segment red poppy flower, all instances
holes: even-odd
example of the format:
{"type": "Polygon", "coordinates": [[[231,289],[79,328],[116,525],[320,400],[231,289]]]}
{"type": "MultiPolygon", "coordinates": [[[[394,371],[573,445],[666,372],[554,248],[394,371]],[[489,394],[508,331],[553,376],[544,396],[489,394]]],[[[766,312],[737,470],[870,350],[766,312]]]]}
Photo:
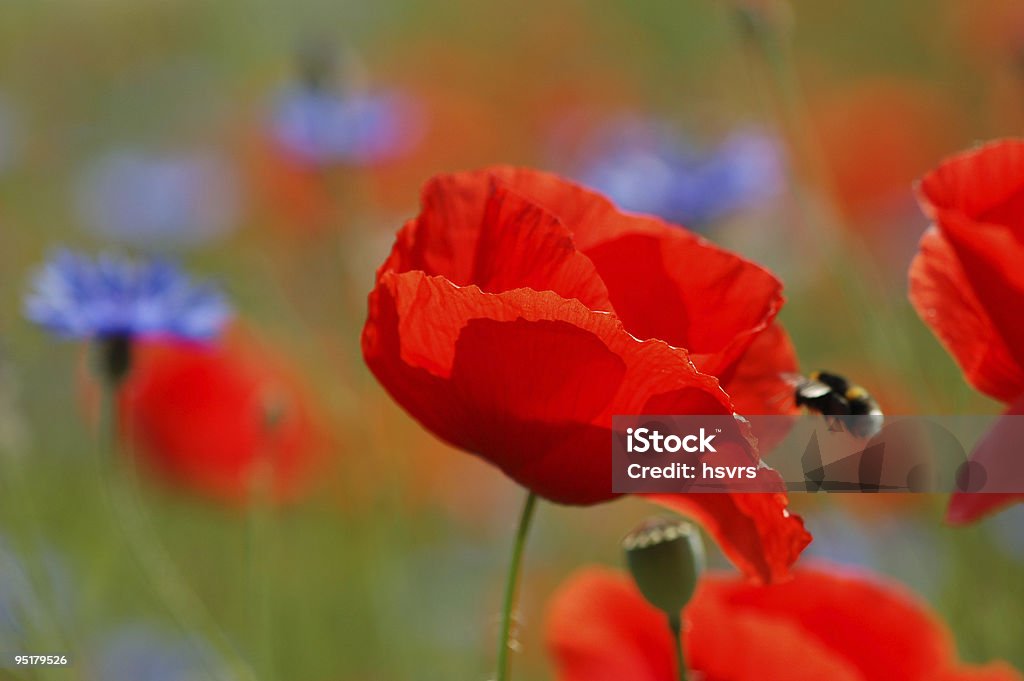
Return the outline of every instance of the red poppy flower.
{"type": "Polygon", "coordinates": [[[121,408],[124,429],[138,455],[154,471],[169,482],[224,501],[241,503],[260,493],[258,485],[266,485],[271,498],[280,502],[292,498],[302,490],[323,441],[303,394],[287,369],[270,353],[236,336],[215,347],[170,340],[139,341],[132,370],[124,387],[121,408]]]}
{"type": "MultiPolygon", "coordinates": [[[[779,374],[795,370],[795,359],[785,331],[772,323],[783,301],[780,282],[767,271],[686,231],[653,218],[623,214],[604,198],[550,174],[503,167],[433,178],[423,192],[421,214],[401,229],[391,254],[379,270],[363,335],[363,352],[370,369],[398,403],[442,440],[488,460],[525,487],[557,503],[590,504],[612,499],[610,431],[612,414],[733,414],[739,404],[748,413],[787,413],[792,406],[777,398],[791,390],[779,374]]],[[[696,495],[676,502],[691,511],[704,509],[723,528],[740,525],[751,531],[741,538],[718,537],[725,551],[754,574],[768,580],[789,565],[809,539],[799,519],[786,514],[784,495],[765,495],[757,501],[739,499],[744,495],[696,495]]]]}
{"type": "MultiPolygon", "coordinates": [[[[925,606],[899,586],[822,567],[794,570],[794,579],[784,584],[757,587],[725,575],[704,576],[684,614],[683,644],[688,667],[701,673],[690,677],[714,681],[807,680],[858,681],[1021,681],[1021,675],[1001,662],[983,667],[968,667],[957,662],[952,638],[943,624],[925,606]]],[[[561,681],[674,681],[677,677],[673,645],[664,614],[647,603],[627,575],[603,568],[588,568],[577,573],[559,589],[549,607],[546,637],[561,681]]]]}
{"type": "MultiPolygon", "coordinates": [[[[969,382],[979,390],[1011,406],[1009,414],[1020,414],[1024,408],[1024,270],[1021,266],[1024,261],[1024,141],[1000,141],[950,159],[923,179],[919,191],[922,208],[935,224],[921,239],[920,250],[910,268],[910,298],[919,314],[959,364],[969,382]]],[[[947,517],[954,522],[969,522],[1013,500],[1024,498],[1024,494],[955,494],[947,517]]],[[[982,461],[989,477],[1012,475],[1019,479],[1021,462],[990,436],[972,455],[972,460],[982,461]]]]}

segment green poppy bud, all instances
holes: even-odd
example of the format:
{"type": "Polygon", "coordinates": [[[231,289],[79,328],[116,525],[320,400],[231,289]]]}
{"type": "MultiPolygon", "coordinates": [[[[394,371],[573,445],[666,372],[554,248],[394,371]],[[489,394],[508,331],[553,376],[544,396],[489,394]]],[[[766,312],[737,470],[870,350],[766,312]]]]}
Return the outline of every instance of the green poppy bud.
{"type": "Polygon", "coordinates": [[[642,594],[654,606],[672,617],[676,617],[693,596],[699,576],[704,566],[704,553],[703,544],[698,530],[690,524],[678,519],[653,518],[644,522],[625,537],[622,543],[629,569],[642,594]]]}

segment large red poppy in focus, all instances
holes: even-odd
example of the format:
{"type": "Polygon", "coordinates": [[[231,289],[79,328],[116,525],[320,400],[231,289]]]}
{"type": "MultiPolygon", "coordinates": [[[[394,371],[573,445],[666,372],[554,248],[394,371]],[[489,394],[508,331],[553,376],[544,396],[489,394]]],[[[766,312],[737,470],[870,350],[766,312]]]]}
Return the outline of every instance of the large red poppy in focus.
{"type": "MultiPolygon", "coordinates": [[[[977,389],[1009,405],[1008,414],[1024,414],[1024,141],[1008,140],[990,144],[950,159],[923,179],[918,192],[922,208],[934,224],[921,240],[920,249],[910,268],[910,298],[922,319],[928,324],[961,367],[968,381],[977,389]]],[[[955,493],[947,516],[951,522],[969,522],[1016,499],[1024,498],[1024,494],[981,494],[955,493]]],[[[977,447],[971,459],[982,464],[991,476],[1024,467],[1024,460],[1007,456],[1007,449],[990,436],[977,447]]]]}
{"type": "MultiPolygon", "coordinates": [[[[951,634],[924,605],[900,587],[853,574],[837,574],[834,568],[795,569],[793,579],[785,584],[757,587],[725,575],[706,575],[684,613],[683,645],[691,679],[707,681],[894,681],[1021,681],[1022,676],[1001,662],[979,668],[958,663],[951,634]]],[[[558,681],[673,681],[678,678],[672,642],[664,613],[651,607],[626,575],[606,568],[590,568],[577,572],[559,589],[550,605],[547,621],[547,641],[556,665],[558,681]]]]}
{"type": "Polygon", "coordinates": [[[314,419],[303,390],[278,357],[237,334],[219,345],[209,346],[172,340],[146,340],[137,343],[133,367],[122,393],[121,411],[123,428],[136,453],[148,467],[169,483],[228,503],[244,503],[261,495],[278,502],[294,498],[308,484],[310,471],[322,449],[324,438],[314,419]]]}
{"type": "MultiPolygon", "coordinates": [[[[789,388],[780,374],[796,370],[796,362],[787,335],[773,321],[783,302],[780,282],[765,270],[678,227],[654,218],[623,214],[603,197],[555,176],[530,170],[503,167],[435,177],[423,189],[421,214],[401,228],[391,254],[379,270],[363,335],[363,352],[370,369],[398,403],[437,436],[496,465],[511,478],[549,500],[569,504],[591,504],[611,499],[611,417],[615,414],[770,414],[790,411],[789,388]]],[[[749,573],[767,580],[785,571],[809,539],[799,519],[787,513],[785,495],[679,495],[658,501],[711,520],[722,548],[749,573]]]]}

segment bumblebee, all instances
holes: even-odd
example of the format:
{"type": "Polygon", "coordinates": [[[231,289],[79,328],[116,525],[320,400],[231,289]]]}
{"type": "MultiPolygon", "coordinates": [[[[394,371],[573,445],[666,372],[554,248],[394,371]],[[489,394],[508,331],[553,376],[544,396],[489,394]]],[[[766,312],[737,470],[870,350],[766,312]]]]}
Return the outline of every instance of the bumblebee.
{"type": "Polygon", "coordinates": [[[853,435],[860,438],[871,438],[881,430],[883,423],[883,413],[878,403],[863,387],[853,384],[844,377],[837,374],[823,371],[815,371],[798,381],[795,390],[795,400],[796,404],[824,416],[830,425],[841,424],[853,435]]]}

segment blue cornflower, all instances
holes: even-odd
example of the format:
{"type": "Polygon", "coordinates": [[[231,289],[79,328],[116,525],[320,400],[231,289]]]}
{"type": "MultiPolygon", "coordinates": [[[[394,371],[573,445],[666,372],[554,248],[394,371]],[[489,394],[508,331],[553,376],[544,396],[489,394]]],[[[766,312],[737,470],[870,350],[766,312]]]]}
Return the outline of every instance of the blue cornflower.
{"type": "Polygon", "coordinates": [[[231,309],[222,293],[210,284],[196,284],[177,266],[165,260],[138,261],[102,256],[95,260],[83,255],[64,250],[55,254],[35,274],[24,305],[26,317],[59,337],[73,339],[103,339],[163,335],[196,340],[208,340],[217,336],[231,315],[231,309]]]}
{"type": "Polygon", "coordinates": [[[184,151],[156,153],[135,149],[120,149],[97,158],[87,167],[78,184],[76,195],[78,209],[85,223],[94,233],[123,242],[146,247],[190,246],[222,236],[235,227],[239,204],[237,179],[226,160],[211,151],[184,151]]]}
{"type": "Polygon", "coordinates": [[[410,97],[397,92],[353,92],[345,94],[306,86],[295,86],[284,91],[278,98],[271,117],[271,133],[276,142],[303,161],[318,166],[341,165],[367,165],[397,157],[410,149],[419,139],[421,128],[418,107],[410,97]]]}
{"type": "Polygon", "coordinates": [[[600,134],[577,174],[580,181],[605,194],[624,210],[656,215],[672,222],[698,228],[746,208],[765,202],[779,193],[784,185],[785,171],[781,147],[774,138],[756,130],[741,130],[730,135],[716,147],[709,150],[698,150],[663,124],[631,119],[609,127],[600,134]]]}

